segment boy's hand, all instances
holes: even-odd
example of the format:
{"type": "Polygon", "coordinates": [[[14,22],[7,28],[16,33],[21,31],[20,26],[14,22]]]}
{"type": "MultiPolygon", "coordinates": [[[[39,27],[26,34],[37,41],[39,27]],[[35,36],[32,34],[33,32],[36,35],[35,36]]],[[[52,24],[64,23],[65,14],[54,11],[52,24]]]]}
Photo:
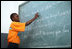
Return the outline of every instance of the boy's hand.
{"type": "Polygon", "coordinates": [[[38,16],[39,17],[38,13],[35,14],[35,20],[38,16]]]}

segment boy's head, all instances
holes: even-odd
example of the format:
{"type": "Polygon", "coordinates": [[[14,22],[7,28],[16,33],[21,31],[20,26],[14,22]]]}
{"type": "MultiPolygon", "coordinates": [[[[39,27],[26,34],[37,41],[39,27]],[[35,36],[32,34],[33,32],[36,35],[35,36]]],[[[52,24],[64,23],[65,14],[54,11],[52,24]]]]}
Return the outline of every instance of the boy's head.
{"type": "Polygon", "coordinates": [[[19,19],[19,17],[17,13],[12,13],[10,16],[10,18],[11,20],[16,22],[20,22],[19,19]]]}

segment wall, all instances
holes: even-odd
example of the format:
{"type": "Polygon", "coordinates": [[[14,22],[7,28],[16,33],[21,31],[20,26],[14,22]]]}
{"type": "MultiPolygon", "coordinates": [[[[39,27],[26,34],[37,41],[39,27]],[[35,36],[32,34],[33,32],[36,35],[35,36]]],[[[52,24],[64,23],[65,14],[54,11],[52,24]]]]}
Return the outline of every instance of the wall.
{"type": "Polygon", "coordinates": [[[14,13],[18,13],[18,6],[23,3],[27,1],[1,1],[1,33],[8,33],[10,24],[12,22],[10,18],[10,14],[14,13]]]}

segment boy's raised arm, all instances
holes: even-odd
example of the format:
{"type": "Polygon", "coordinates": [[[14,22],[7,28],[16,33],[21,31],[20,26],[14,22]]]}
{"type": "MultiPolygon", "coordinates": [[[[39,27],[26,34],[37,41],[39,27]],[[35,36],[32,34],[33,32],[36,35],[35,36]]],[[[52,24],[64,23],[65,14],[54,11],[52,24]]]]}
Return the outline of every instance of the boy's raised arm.
{"type": "Polygon", "coordinates": [[[38,13],[36,13],[34,18],[33,18],[30,20],[26,22],[25,26],[27,26],[33,22],[38,16],[38,13]]]}

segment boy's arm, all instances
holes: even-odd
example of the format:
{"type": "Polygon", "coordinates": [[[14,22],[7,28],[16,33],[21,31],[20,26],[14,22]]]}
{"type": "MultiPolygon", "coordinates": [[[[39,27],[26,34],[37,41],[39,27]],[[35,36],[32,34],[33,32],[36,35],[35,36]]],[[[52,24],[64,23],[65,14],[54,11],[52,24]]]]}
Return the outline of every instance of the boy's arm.
{"type": "Polygon", "coordinates": [[[26,22],[25,26],[27,26],[33,22],[38,16],[38,13],[36,13],[34,18],[33,18],[30,20],[26,22]]]}

